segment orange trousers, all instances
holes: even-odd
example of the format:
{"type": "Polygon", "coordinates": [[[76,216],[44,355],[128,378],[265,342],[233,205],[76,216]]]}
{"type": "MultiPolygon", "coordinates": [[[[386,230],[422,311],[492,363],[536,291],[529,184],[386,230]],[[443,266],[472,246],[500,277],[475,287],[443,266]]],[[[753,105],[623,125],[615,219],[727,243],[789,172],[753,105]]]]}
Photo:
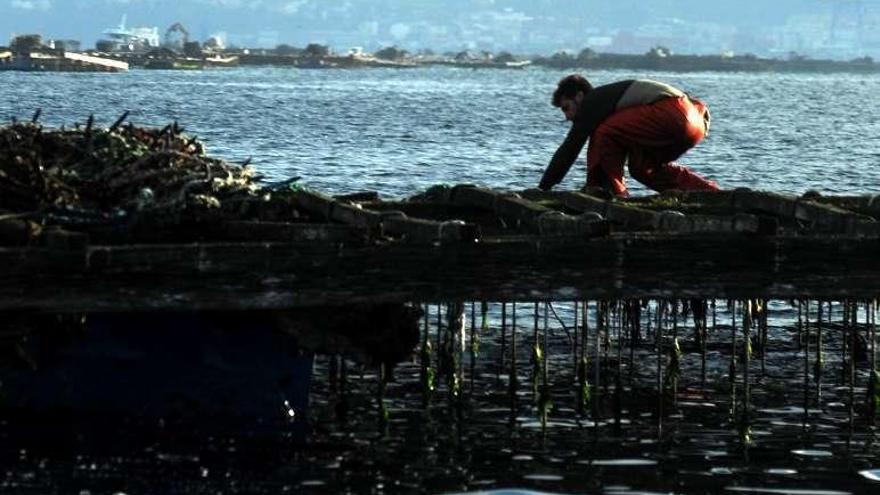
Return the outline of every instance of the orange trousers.
{"type": "Polygon", "coordinates": [[[587,153],[587,185],[602,187],[619,196],[628,196],[624,175],[624,164],[628,163],[630,175],[636,180],[658,192],[670,189],[719,191],[717,183],[706,179],[674,161],[701,141],[709,130],[709,112],[705,105],[698,100],[683,96],[676,98],[666,98],[652,104],[632,107],[615,112],[600,124],[591,135],[587,153]]]}

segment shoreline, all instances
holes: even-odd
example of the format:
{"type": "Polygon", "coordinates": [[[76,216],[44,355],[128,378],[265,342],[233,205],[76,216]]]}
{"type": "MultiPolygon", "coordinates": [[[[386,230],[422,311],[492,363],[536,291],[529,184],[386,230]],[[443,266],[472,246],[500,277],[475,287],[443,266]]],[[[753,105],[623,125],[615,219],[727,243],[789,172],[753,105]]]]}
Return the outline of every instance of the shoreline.
{"type": "MultiPolygon", "coordinates": [[[[305,69],[358,69],[381,68],[408,69],[439,66],[471,69],[520,70],[532,67],[581,70],[644,70],[678,72],[709,72],[852,73],[867,74],[880,73],[880,66],[870,56],[844,61],[794,56],[788,59],[763,58],[752,55],[673,55],[658,49],[639,55],[600,53],[582,53],[577,56],[560,53],[547,57],[504,57],[476,59],[458,59],[450,57],[408,57],[389,60],[369,55],[305,55],[301,54],[251,53],[246,50],[230,50],[200,57],[190,57],[167,52],[161,54],[151,53],[58,52],[34,52],[29,56],[0,49],[0,70],[35,70],[28,61],[35,58],[63,58],[67,56],[86,58],[93,66],[97,60],[103,65],[116,64],[134,68],[176,70],[211,69],[245,66],[266,67],[287,67],[305,69]]],[[[71,68],[42,64],[38,70],[49,71],[72,70],[71,68]]],[[[81,61],[75,70],[88,70],[81,61]]]]}

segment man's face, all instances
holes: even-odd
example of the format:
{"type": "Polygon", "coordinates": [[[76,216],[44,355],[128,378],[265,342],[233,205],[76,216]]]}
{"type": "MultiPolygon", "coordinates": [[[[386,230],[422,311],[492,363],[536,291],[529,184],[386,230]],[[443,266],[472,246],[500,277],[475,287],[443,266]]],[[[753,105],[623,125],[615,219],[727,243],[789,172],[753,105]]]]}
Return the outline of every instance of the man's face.
{"type": "Polygon", "coordinates": [[[573,121],[584,96],[583,92],[578,92],[573,98],[561,97],[559,101],[561,110],[565,116],[566,120],[573,121]]]}

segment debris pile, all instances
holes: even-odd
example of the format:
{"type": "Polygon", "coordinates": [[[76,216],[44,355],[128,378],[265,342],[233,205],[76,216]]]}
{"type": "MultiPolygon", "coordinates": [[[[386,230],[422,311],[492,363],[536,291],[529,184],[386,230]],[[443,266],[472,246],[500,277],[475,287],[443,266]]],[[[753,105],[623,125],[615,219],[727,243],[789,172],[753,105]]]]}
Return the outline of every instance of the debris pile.
{"type": "Polygon", "coordinates": [[[239,165],[206,156],[204,146],[197,138],[186,135],[176,122],[158,130],[124,123],[127,112],[108,128],[95,127],[93,118],[73,129],[46,129],[38,123],[39,111],[32,120],[0,127],[0,225],[0,231],[13,232],[26,238],[33,237],[45,227],[62,228],[101,236],[124,237],[137,226],[166,227],[223,216],[229,218],[231,211],[241,211],[242,201],[254,201],[265,194],[258,182],[259,178],[247,164],[239,165]]]}

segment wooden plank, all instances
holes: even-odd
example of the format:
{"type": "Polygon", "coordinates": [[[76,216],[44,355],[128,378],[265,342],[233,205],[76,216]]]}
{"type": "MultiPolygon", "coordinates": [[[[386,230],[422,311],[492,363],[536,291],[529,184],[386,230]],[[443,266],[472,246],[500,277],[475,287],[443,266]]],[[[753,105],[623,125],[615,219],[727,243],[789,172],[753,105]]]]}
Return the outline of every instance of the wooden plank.
{"type": "Polygon", "coordinates": [[[457,220],[437,221],[409,218],[402,214],[395,216],[385,216],[382,223],[383,232],[393,235],[402,237],[402,240],[407,242],[424,243],[473,242],[479,240],[481,236],[480,230],[478,226],[457,220]]]}
{"type": "Polygon", "coordinates": [[[481,208],[493,212],[501,218],[511,230],[522,230],[542,236],[590,236],[604,235],[609,232],[609,226],[602,219],[592,215],[568,215],[536,203],[515,193],[507,193],[474,186],[456,187],[451,190],[448,200],[454,205],[481,208]]]}
{"type": "Polygon", "coordinates": [[[618,225],[628,230],[650,230],[656,227],[658,220],[658,213],[611,200],[606,200],[576,192],[565,192],[560,194],[559,198],[566,207],[581,211],[598,213],[611,223],[618,225]]]}
{"type": "Polygon", "coordinates": [[[658,231],[685,233],[712,233],[733,232],[773,234],[777,225],[773,223],[762,222],[758,216],[740,213],[731,216],[685,215],[675,212],[659,212],[655,218],[654,229],[658,231]]]}
{"type": "Polygon", "coordinates": [[[588,212],[600,215],[613,224],[618,229],[685,233],[740,232],[771,234],[776,231],[776,223],[751,215],[742,213],[728,216],[706,215],[685,215],[675,211],[655,211],[630,205],[618,200],[607,200],[577,192],[558,192],[530,191],[524,194],[531,199],[541,199],[558,201],[567,208],[577,211],[588,212]]]}
{"type": "Polygon", "coordinates": [[[435,221],[409,218],[401,211],[385,211],[379,212],[368,210],[357,205],[342,203],[329,196],[310,191],[298,191],[294,196],[294,203],[300,208],[321,218],[378,231],[385,235],[398,237],[407,242],[423,243],[446,242],[472,242],[480,238],[480,232],[477,226],[460,221],[435,221]]]}
{"type": "Polygon", "coordinates": [[[520,197],[517,193],[498,191],[475,186],[458,186],[451,189],[448,201],[454,205],[480,208],[495,213],[501,217],[513,227],[523,224],[534,226],[536,222],[536,218],[542,214],[553,210],[539,205],[520,197]]]}
{"type": "Polygon", "coordinates": [[[809,196],[798,197],[763,191],[755,191],[743,188],[725,192],[678,192],[674,195],[686,201],[719,204],[725,204],[740,212],[763,212],[782,219],[795,220],[805,223],[807,228],[817,232],[845,232],[865,228],[853,225],[873,222],[874,218],[831,205],[812,200],[809,196]]]}

